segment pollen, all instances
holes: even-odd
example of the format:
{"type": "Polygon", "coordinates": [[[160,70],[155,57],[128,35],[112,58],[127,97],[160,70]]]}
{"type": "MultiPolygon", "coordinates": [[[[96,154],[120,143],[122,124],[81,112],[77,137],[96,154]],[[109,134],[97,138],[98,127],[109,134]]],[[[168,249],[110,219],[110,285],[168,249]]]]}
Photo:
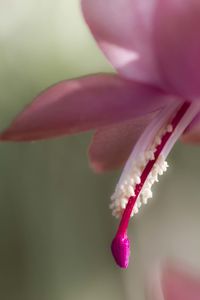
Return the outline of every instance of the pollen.
{"type": "Polygon", "coordinates": [[[149,199],[153,197],[152,189],[152,185],[158,181],[159,176],[163,174],[167,169],[168,165],[165,159],[175,143],[196,115],[200,108],[195,105],[185,102],[179,107],[174,108],[170,105],[165,111],[161,111],[157,118],[149,125],[141,136],[134,148],[124,168],[118,184],[112,197],[110,206],[113,211],[113,215],[117,217],[121,217],[117,232],[111,246],[112,253],[117,265],[124,269],[128,267],[130,252],[130,242],[127,234],[130,217],[138,213],[143,204],[147,204],[149,199]]]}
{"type": "Polygon", "coordinates": [[[154,140],[147,150],[140,154],[138,159],[132,162],[130,167],[128,171],[126,170],[123,175],[119,185],[117,185],[114,193],[111,197],[111,202],[110,207],[112,211],[113,216],[117,217],[117,218],[121,216],[128,202],[129,198],[135,196],[135,191],[139,186],[141,182],[141,177],[143,172],[149,161],[154,162],[153,166],[149,172],[147,177],[145,181],[142,186],[132,211],[131,216],[138,213],[142,205],[143,204],[147,204],[149,199],[153,197],[152,187],[154,183],[159,181],[157,178],[167,171],[168,165],[163,156],[162,153],[155,159],[155,154],[157,150],[157,147],[161,144],[163,136],[168,132],[172,132],[173,128],[171,124],[166,126],[166,128],[160,130],[156,136],[154,140]]]}

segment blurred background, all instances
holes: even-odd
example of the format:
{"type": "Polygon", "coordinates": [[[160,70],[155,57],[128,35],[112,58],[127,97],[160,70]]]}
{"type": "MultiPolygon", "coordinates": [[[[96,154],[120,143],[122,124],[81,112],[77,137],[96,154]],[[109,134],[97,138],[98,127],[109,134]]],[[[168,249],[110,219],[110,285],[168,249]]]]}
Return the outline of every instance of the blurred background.
{"type": "MultiPolygon", "coordinates": [[[[131,264],[127,271],[119,270],[113,262],[109,248],[117,223],[113,218],[108,208],[109,198],[120,173],[115,172],[99,176],[92,173],[88,166],[86,151],[91,135],[89,133],[80,135],[35,143],[13,143],[0,145],[0,298],[6,300],[50,300],[131,299],[144,300],[146,277],[161,259],[179,260],[200,270],[200,241],[199,237],[200,217],[199,185],[200,171],[199,147],[178,144],[168,159],[171,167],[158,186],[154,188],[154,199],[131,224],[129,233],[133,244],[131,264]]],[[[50,85],[61,80],[92,73],[112,70],[93,40],[82,18],[78,0],[0,0],[0,115],[0,129],[5,128],[17,113],[40,91],[50,85]]]]}

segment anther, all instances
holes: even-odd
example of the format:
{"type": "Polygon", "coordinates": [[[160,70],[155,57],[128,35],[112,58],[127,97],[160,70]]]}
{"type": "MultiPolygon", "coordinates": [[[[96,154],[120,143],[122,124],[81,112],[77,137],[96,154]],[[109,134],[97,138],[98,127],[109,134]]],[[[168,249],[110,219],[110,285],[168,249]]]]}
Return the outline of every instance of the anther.
{"type": "Polygon", "coordinates": [[[113,214],[117,217],[122,216],[120,224],[116,235],[111,245],[112,253],[117,264],[122,268],[126,268],[128,267],[130,252],[130,243],[127,234],[127,230],[130,218],[134,214],[138,213],[142,201],[145,205],[150,197],[152,198],[151,186],[156,181],[158,181],[158,175],[160,175],[167,170],[168,165],[163,156],[162,155],[162,151],[182,118],[190,106],[187,102],[182,105],[169,125],[159,131],[159,135],[156,136],[154,142],[150,145],[148,150],[141,154],[137,162],[132,165],[132,169],[125,179],[121,181],[123,185],[118,186],[112,198],[112,202],[113,214]]]}

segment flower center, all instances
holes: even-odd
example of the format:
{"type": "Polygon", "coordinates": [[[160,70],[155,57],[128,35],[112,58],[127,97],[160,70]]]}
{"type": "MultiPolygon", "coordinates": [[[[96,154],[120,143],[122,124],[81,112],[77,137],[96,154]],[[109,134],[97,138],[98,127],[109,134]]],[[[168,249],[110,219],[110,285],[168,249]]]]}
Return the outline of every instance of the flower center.
{"type": "Polygon", "coordinates": [[[123,172],[114,194],[111,198],[112,202],[111,207],[113,210],[113,214],[117,217],[121,216],[121,221],[116,235],[111,245],[112,253],[118,265],[123,268],[127,268],[128,266],[130,253],[130,243],[127,234],[127,230],[130,218],[137,213],[143,202],[145,205],[148,199],[152,197],[151,187],[155,181],[158,181],[158,175],[162,175],[167,169],[168,165],[165,158],[175,142],[183,132],[194,116],[198,111],[195,106],[187,102],[178,107],[174,108],[168,108],[160,118],[152,123],[153,127],[145,130],[154,134],[154,139],[148,138],[144,133],[137,144],[142,144],[141,141],[145,141],[149,145],[142,147],[135,146],[133,152],[126,165],[123,172]]]}

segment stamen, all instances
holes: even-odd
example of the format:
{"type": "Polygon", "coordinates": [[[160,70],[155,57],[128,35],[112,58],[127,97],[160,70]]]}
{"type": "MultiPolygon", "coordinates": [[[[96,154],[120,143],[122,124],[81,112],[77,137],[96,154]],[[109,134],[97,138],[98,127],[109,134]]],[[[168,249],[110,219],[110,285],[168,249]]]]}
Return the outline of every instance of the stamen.
{"type": "MultiPolygon", "coordinates": [[[[160,129],[152,143],[144,153],[140,154],[140,158],[135,162],[131,162],[130,168],[125,167],[125,180],[120,180],[120,185],[117,185],[115,192],[111,198],[112,201],[111,206],[113,213],[116,217],[122,216],[120,224],[116,235],[111,245],[112,253],[118,265],[123,268],[127,268],[129,262],[130,250],[130,243],[127,234],[127,230],[130,218],[132,216],[137,213],[142,204],[142,203],[147,204],[148,199],[152,197],[151,187],[155,181],[158,181],[158,175],[162,175],[167,169],[168,165],[162,152],[164,148],[176,130],[179,124],[191,105],[189,102],[185,102],[179,109],[171,121],[166,124],[160,129]]],[[[189,123],[191,116],[195,115],[195,110],[193,108],[191,112],[188,113],[187,120],[189,123]]],[[[180,127],[180,134],[181,134],[187,124],[184,124],[184,126],[180,127]]]]}

